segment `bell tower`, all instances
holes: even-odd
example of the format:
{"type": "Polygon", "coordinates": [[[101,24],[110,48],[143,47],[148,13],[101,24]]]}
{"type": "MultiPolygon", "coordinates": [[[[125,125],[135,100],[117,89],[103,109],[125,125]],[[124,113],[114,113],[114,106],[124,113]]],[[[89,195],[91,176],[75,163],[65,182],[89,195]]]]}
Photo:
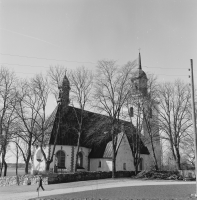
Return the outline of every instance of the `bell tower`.
{"type": "Polygon", "coordinates": [[[147,82],[148,80],[146,74],[142,69],[141,60],[141,56],[139,51],[139,54],[137,66],[138,67],[134,72],[132,76],[132,79],[131,80],[133,84],[132,85],[134,93],[138,94],[137,93],[142,95],[145,96],[147,95],[147,82]]]}
{"type": "Polygon", "coordinates": [[[70,91],[70,83],[66,75],[66,72],[65,75],[63,79],[62,86],[62,110],[63,114],[67,112],[69,103],[70,103],[69,95],[70,91]]]}

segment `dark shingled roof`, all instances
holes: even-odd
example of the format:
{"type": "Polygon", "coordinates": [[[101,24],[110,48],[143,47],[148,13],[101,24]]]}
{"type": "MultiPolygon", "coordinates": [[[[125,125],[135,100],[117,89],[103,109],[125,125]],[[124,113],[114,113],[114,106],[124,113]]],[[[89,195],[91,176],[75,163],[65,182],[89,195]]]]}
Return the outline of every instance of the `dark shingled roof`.
{"type": "MultiPolygon", "coordinates": [[[[108,143],[105,149],[103,156],[103,158],[112,158],[112,141],[108,142],[108,143]]],[[[117,152],[123,137],[124,133],[122,132],[118,134],[115,139],[117,140],[116,143],[117,141],[116,148],[116,152],[117,152]]]]}
{"type": "MultiPolygon", "coordinates": [[[[89,155],[89,158],[96,158],[111,157],[112,153],[112,147],[110,131],[111,127],[109,117],[101,114],[95,113],[88,111],[83,111],[83,122],[82,133],[80,142],[80,146],[90,148],[92,149],[89,155]]],[[[73,106],[68,106],[68,110],[62,117],[62,121],[58,135],[57,141],[57,145],[66,145],[77,146],[77,141],[78,135],[77,130],[79,125],[76,119],[80,119],[81,114],[81,110],[77,108],[71,107],[73,106]]],[[[48,120],[49,126],[46,132],[46,143],[50,144],[54,143],[55,136],[57,128],[59,110],[57,106],[51,115],[48,120]]],[[[122,124],[123,122],[128,127],[130,127],[130,131],[125,132],[129,140],[128,134],[134,134],[134,126],[129,122],[120,120],[122,124]]],[[[122,139],[123,134],[117,134],[121,131],[116,129],[115,131],[117,135],[117,147],[118,147],[122,139]]],[[[141,141],[142,145],[141,149],[141,153],[149,154],[148,150],[141,141]]]]}

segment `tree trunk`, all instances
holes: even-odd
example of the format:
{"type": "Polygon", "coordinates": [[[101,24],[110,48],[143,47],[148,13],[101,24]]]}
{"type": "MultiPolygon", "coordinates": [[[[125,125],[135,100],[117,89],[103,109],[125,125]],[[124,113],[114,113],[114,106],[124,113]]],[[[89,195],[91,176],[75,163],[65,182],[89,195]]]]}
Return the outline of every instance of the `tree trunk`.
{"type": "Polygon", "coordinates": [[[151,142],[153,153],[153,157],[155,165],[155,170],[158,171],[159,169],[156,156],[155,151],[155,150],[152,139],[151,138],[151,142]]]}
{"type": "Polygon", "coordinates": [[[18,149],[17,147],[16,158],[16,176],[18,176],[18,149]]]}
{"type": "Polygon", "coordinates": [[[45,171],[48,172],[49,171],[51,162],[50,161],[46,161],[45,164],[46,164],[45,167],[45,171]]]}
{"type": "Polygon", "coordinates": [[[28,174],[28,166],[29,162],[27,160],[25,163],[25,174],[28,174]]]}
{"type": "Polygon", "coordinates": [[[6,176],[7,174],[7,164],[5,160],[5,154],[3,150],[2,161],[3,167],[4,173],[3,171],[3,176],[6,176]]]}
{"type": "Polygon", "coordinates": [[[4,176],[8,175],[7,174],[7,164],[4,159],[4,176]]]}
{"type": "MultiPolygon", "coordinates": [[[[2,174],[3,164],[4,163],[0,162],[0,178],[2,174]]],[[[1,159],[2,157],[2,149],[0,153],[1,159]]],[[[1,160],[3,160],[2,158],[1,160]]]]}
{"type": "Polygon", "coordinates": [[[76,155],[75,168],[75,172],[77,172],[77,166],[78,158],[79,148],[80,142],[81,132],[79,132],[78,135],[77,149],[76,155]]]}
{"type": "Polygon", "coordinates": [[[135,175],[137,175],[138,171],[138,165],[135,165],[135,175]]]}
{"type": "Polygon", "coordinates": [[[114,138],[115,140],[114,135],[114,125],[112,125],[111,133],[112,137],[112,178],[115,178],[116,166],[115,151],[116,148],[114,142],[115,144],[114,138]]]}
{"type": "Polygon", "coordinates": [[[2,170],[4,170],[3,174],[1,175],[6,176],[7,174],[7,164],[5,160],[6,151],[6,147],[4,145],[2,152],[2,167],[3,165],[2,170]]]}
{"type": "Polygon", "coordinates": [[[176,166],[179,171],[181,169],[180,156],[179,150],[178,147],[175,148],[176,152],[176,156],[177,154],[176,159],[176,166]]]}
{"type": "Polygon", "coordinates": [[[30,155],[29,155],[26,160],[25,163],[25,174],[28,174],[29,170],[29,167],[30,155]]]}
{"type": "Polygon", "coordinates": [[[139,157],[135,158],[134,164],[135,168],[135,175],[137,175],[138,171],[138,165],[139,161],[138,163],[139,158],[137,158],[139,157]]]}

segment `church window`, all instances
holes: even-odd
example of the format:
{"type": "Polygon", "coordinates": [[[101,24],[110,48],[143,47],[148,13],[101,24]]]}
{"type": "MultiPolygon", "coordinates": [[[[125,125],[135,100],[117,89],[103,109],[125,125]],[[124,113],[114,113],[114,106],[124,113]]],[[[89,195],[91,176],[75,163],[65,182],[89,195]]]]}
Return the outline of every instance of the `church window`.
{"type": "Polygon", "coordinates": [[[57,167],[60,168],[65,168],[65,155],[64,151],[61,150],[56,153],[57,163],[57,167]]]}
{"type": "Polygon", "coordinates": [[[82,152],[79,152],[78,155],[78,160],[77,164],[79,167],[83,167],[83,156],[82,152]]]}
{"type": "Polygon", "coordinates": [[[101,168],[101,161],[99,161],[99,163],[98,167],[101,168]]]}
{"type": "Polygon", "coordinates": [[[130,107],[129,113],[130,117],[133,117],[133,107],[130,107]]]}
{"type": "Polygon", "coordinates": [[[126,163],[123,163],[123,170],[126,170],[126,163]]]}

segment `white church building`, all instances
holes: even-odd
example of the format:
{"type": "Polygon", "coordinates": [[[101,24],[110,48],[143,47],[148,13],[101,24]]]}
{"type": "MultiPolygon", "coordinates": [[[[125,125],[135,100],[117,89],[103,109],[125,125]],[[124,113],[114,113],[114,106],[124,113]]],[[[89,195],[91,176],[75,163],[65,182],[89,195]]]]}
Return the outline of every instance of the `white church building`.
{"type": "MultiPolygon", "coordinates": [[[[61,107],[56,107],[48,120],[50,125],[45,134],[45,140],[44,151],[48,158],[49,157],[53,156],[53,161],[50,165],[50,170],[56,172],[73,172],[75,168],[78,135],[75,127],[78,125],[76,115],[80,115],[80,109],[69,106],[69,98],[70,84],[68,79],[65,74],[62,85],[62,100],[61,107]],[[58,134],[54,154],[53,150],[55,138],[59,121],[58,117],[61,111],[62,121],[58,134]]],[[[109,118],[110,117],[88,111],[84,111],[83,122],[84,126],[83,127],[78,154],[77,169],[81,171],[112,171],[112,143],[110,134],[110,123],[109,118]],[[91,142],[87,141],[87,136],[90,133],[94,133],[96,139],[91,142]],[[103,134],[105,134],[105,139],[103,139],[103,134]]],[[[116,171],[135,171],[132,150],[132,145],[134,145],[132,138],[136,137],[135,126],[130,122],[121,120],[122,126],[120,132],[116,134],[116,171]]],[[[152,148],[150,143],[145,143],[142,138],[148,135],[145,123],[142,130],[143,134],[140,138],[140,159],[139,170],[146,170],[151,168],[154,166],[153,153],[152,148]]],[[[139,53],[138,67],[135,72],[133,81],[136,89],[144,95],[147,95],[147,77],[141,66],[141,58],[139,53]]],[[[43,172],[45,171],[46,164],[39,145],[34,150],[32,173],[43,172]]],[[[154,143],[155,151],[159,167],[161,165],[161,146],[158,138],[154,143]]],[[[156,111],[152,111],[155,115],[156,117],[157,115],[156,111]]],[[[157,130],[157,136],[159,137],[159,130],[157,130]]]]}

